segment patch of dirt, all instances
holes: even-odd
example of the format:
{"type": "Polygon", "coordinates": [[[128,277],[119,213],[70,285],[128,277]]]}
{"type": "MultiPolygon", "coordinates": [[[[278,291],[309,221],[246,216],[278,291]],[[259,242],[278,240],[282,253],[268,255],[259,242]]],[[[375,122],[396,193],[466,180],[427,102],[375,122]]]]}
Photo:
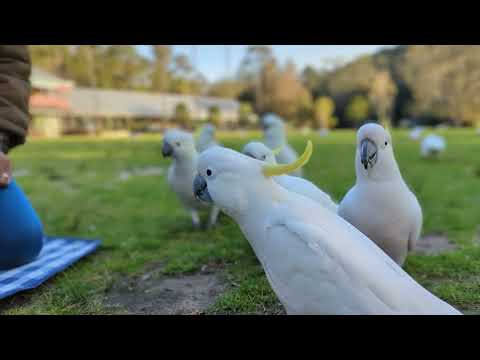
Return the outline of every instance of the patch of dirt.
{"type": "Polygon", "coordinates": [[[456,249],[456,245],[449,241],[449,240],[445,235],[439,234],[429,234],[420,238],[416,245],[414,252],[415,253],[426,255],[435,255],[446,252],[452,251],[456,249]]]}
{"type": "Polygon", "coordinates": [[[105,304],[112,307],[119,307],[126,310],[127,314],[144,315],[195,315],[202,314],[208,308],[214,304],[216,300],[227,288],[227,283],[216,265],[205,265],[200,272],[190,275],[183,275],[171,277],[158,276],[158,269],[152,270],[138,277],[132,278],[124,278],[106,295],[105,304]]]}
{"type": "Polygon", "coordinates": [[[126,181],[130,179],[131,177],[146,176],[160,176],[164,174],[165,170],[164,168],[160,167],[151,166],[151,167],[140,168],[136,168],[129,170],[125,170],[120,173],[118,177],[118,179],[122,181],[126,181]]]}
{"type": "Polygon", "coordinates": [[[66,178],[66,176],[65,176],[59,172],[55,168],[47,166],[45,166],[39,169],[39,173],[45,176],[51,181],[64,181],[66,178]]]}

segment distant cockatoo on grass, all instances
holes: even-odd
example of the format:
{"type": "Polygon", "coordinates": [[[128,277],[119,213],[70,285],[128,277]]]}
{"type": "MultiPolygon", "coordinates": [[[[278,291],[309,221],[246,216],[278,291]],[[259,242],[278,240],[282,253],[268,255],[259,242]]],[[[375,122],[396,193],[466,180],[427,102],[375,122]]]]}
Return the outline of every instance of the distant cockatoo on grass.
{"type": "MultiPolygon", "coordinates": [[[[173,157],[173,162],[168,170],[167,180],[170,186],[186,209],[190,212],[193,224],[195,228],[199,228],[201,224],[198,210],[205,208],[205,204],[197,200],[191,190],[194,177],[195,179],[198,156],[192,134],[177,129],[173,129],[166,132],[163,141],[162,153],[164,157],[173,157]]],[[[209,227],[215,224],[219,213],[218,207],[213,206],[210,215],[209,227]]]]}
{"type": "Polygon", "coordinates": [[[205,150],[213,146],[217,146],[219,145],[217,141],[216,140],[215,135],[216,129],[214,125],[210,124],[206,124],[201,128],[199,137],[196,146],[198,153],[200,153],[205,150]]]}
{"type": "Polygon", "coordinates": [[[378,124],[366,124],[359,129],[357,135],[357,147],[355,159],[356,183],[348,192],[340,203],[338,214],[358,229],[373,241],[399,265],[403,266],[409,250],[413,250],[421,232],[422,224],[422,211],[416,197],[405,183],[399,169],[394,156],[392,140],[388,131],[378,124]]]}
{"type": "Polygon", "coordinates": [[[422,140],[421,147],[421,153],[422,157],[427,157],[425,158],[433,157],[437,157],[438,155],[446,150],[446,141],[442,136],[434,134],[429,134],[422,140]]]}
{"type": "Polygon", "coordinates": [[[412,140],[420,140],[423,132],[424,131],[423,128],[419,127],[415,127],[410,133],[409,135],[412,140]]]}
{"type": "MultiPolygon", "coordinates": [[[[274,177],[275,181],[286,189],[308,197],[316,201],[330,210],[337,213],[338,206],[331,198],[331,197],[309,181],[305,179],[293,176],[285,175],[274,177]]],[[[258,142],[250,142],[243,148],[242,153],[253,158],[273,165],[277,164],[275,157],[275,154],[281,151],[281,148],[272,150],[262,143],[258,142]]]]}
{"type": "Polygon", "coordinates": [[[289,173],[306,164],[312,153],[312,145],[310,141],[304,154],[291,164],[273,165],[256,160],[230,149],[218,147],[211,148],[200,154],[193,190],[197,197],[208,203],[214,203],[235,220],[252,247],[265,272],[270,285],[289,314],[460,314],[457,310],[422,287],[385,254],[378,246],[345,220],[309,198],[287,190],[274,181],[273,177],[289,173]]]}
{"type": "MultiPolygon", "coordinates": [[[[297,152],[288,144],[284,121],[279,117],[273,114],[269,113],[262,118],[261,123],[264,134],[264,142],[271,150],[281,148],[281,151],[275,156],[278,163],[283,164],[289,163],[296,160],[298,156],[297,152]]],[[[291,175],[302,177],[303,173],[301,169],[296,169],[291,175]]]]}

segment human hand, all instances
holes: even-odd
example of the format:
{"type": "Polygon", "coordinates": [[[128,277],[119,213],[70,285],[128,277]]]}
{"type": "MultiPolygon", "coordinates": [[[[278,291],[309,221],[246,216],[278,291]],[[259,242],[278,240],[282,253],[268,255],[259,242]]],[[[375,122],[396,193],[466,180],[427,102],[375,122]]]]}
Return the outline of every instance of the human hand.
{"type": "Polygon", "coordinates": [[[12,175],[11,172],[11,165],[10,161],[7,156],[7,155],[0,151],[0,187],[6,187],[10,183],[12,175]]]}

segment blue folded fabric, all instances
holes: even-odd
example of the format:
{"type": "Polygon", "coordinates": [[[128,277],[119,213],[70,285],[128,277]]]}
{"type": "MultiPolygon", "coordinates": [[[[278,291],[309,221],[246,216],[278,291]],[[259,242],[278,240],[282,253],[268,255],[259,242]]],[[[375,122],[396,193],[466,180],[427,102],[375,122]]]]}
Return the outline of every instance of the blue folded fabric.
{"type": "Polygon", "coordinates": [[[5,270],[17,267],[28,263],[32,261],[37,257],[41,250],[43,245],[43,228],[40,220],[28,199],[16,182],[13,180],[8,186],[0,189],[0,270],[5,270]]]}
{"type": "Polygon", "coordinates": [[[102,242],[99,240],[88,240],[72,238],[61,238],[45,237],[43,240],[43,248],[38,256],[34,261],[27,264],[10,270],[0,271],[0,299],[5,298],[21,291],[32,289],[37,287],[47,280],[85,256],[95,251],[102,242]]]}

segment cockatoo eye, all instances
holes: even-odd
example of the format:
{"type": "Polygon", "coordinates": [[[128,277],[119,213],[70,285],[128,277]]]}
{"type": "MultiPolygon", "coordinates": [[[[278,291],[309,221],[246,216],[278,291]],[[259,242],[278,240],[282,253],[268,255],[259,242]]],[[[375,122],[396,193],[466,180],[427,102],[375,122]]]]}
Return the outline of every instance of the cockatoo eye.
{"type": "Polygon", "coordinates": [[[388,144],[387,140],[386,142],[385,140],[385,146],[389,145],[388,144]]]}
{"type": "Polygon", "coordinates": [[[210,177],[213,173],[211,169],[207,169],[206,171],[206,175],[210,177]]]}
{"type": "Polygon", "coordinates": [[[266,160],[266,155],[262,155],[261,159],[262,157],[262,160],[266,160]]]}
{"type": "Polygon", "coordinates": [[[176,146],[178,147],[182,144],[180,142],[176,142],[176,146]]]}

